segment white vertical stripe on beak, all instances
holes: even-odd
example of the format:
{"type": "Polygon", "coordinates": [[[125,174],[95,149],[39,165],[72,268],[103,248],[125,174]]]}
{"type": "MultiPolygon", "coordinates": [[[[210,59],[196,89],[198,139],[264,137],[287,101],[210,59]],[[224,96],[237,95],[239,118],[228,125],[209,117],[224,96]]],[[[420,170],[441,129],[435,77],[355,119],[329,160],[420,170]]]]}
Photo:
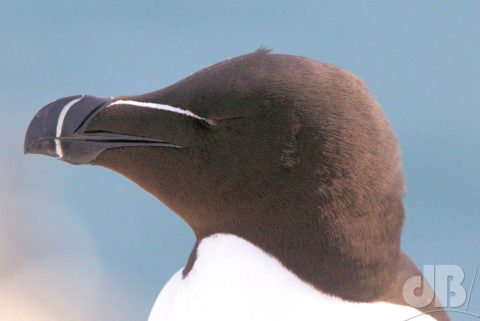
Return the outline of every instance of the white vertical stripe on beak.
{"type": "Polygon", "coordinates": [[[56,132],[55,145],[57,157],[58,159],[62,159],[63,157],[63,153],[60,139],[59,139],[62,133],[63,125],[66,116],[70,108],[78,102],[83,99],[85,95],[83,95],[80,97],[72,100],[65,105],[62,109],[59,115],[57,122],[56,132]]]}

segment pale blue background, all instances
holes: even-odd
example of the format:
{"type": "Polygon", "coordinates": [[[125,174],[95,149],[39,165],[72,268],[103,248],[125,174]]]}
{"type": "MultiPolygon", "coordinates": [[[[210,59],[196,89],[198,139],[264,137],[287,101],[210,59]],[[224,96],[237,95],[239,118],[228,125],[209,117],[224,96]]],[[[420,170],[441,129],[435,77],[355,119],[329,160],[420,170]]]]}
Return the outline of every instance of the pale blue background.
{"type": "MultiPolygon", "coordinates": [[[[40,107],[57,98],[74,94],[86,93],[104,97],[148,92],[166,86],[212,63],[253,51],[262,45],[273,48],[275,52],[300,55],[341,66],[364,79],[385,110],[400,140],[408,192],[406,198],[407,217],[402,246],[416,264],[454,264],[462,266],[466,273],[465,287],[469,288],[474,269],[480,260],[480,183],[479,149],[480,129],[480,1],[320,1],[158,1],[154,2],[92,1],[0,1],[0,315],[2,320],[145,320],[160,289],[172,274],[184,265],[194,241],[193,234],[185,224],[153,197],[123,177],[106,169],[87,166],[76,167],[43,156],[23,156],[23,135],[31,118],[40,107]]],[[[470,305],[470,312],[480,313],[480,282],[476,282],[470,305]]],[[[451,313],[453,320],[474,320],[466,314],[451,313]]]]}

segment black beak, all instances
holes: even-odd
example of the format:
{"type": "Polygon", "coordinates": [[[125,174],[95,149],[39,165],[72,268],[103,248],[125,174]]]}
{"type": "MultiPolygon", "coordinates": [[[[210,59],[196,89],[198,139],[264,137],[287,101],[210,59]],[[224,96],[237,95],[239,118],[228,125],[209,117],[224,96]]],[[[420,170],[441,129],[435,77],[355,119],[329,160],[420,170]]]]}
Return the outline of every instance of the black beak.
{"type": "Polygon", "coordinates": [[[43,107],[34,117],[27,129],[24,146],[24,153],[41,154],[58,158],[72,164],[90,164],[105,150],[109,148],[132,146],[157,146],[180,147],[153,139],[105,132],[87,133],[86,128],[92,119],[112,102],[112,98],[101,98],[85,95],[78,95],[59,99],[43,107]]]}

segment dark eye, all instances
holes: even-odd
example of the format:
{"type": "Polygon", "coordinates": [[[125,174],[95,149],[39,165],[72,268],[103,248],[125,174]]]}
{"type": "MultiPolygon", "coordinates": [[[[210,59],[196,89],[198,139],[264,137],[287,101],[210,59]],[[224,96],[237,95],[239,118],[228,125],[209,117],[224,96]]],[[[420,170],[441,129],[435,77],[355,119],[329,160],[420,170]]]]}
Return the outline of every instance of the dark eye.
{"type": "Polygon", "coordinates": [[[207,129],[213,129],[216,125],[217,127],[218,121],[212,119],[208,119],[207,118],[203,119],[196,119],[197,123],[201,126],[207,129]]]}
{"type": "Polygon", "coordinates": [[[217,121],[212,119],[206,119],[205,122],[210,126],[215,126],[217,125],[217,121]]]}

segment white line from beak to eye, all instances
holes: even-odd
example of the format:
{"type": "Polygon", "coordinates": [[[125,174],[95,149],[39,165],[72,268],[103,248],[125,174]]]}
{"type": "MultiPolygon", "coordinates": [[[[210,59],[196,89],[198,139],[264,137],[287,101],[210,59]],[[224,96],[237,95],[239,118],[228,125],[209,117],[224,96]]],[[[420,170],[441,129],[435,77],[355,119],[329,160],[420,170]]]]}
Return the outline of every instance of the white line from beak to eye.
{"type": "Polygon", "coordinates": [[[55,143],[55,147],[58,160],[63,158],[63,153],[60,138],[63,128],[63,124],[66,116],[70,108],[78,102],[83,99],[85,95],[83,95],[80,97],[72,100],[67,103],[62,109],[60,113],[57,121],[56,134],[55,143]]]}
{"type": "Polygon", "coordinates": [[[106,108],[108,108],[114,105],[130,105],[147,108],[151,108],[161,110],[172,112],[180,114],[197,119],[205,121],[210,123],[210,120],[195,114],[189,110],[179,108],[168,105],[154,103],[148,102],[142,102],[131,100],[117,100],[108,105],[106,108]]]}

